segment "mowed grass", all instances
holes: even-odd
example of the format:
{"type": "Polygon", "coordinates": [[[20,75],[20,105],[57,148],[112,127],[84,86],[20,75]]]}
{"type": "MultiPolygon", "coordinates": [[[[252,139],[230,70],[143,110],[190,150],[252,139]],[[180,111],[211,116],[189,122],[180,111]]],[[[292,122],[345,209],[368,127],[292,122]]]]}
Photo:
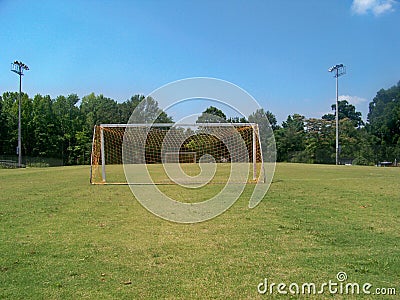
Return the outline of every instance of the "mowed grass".
{"type": "MultiPolygon", "coordinates": [[[[182,225],[159,219],[143,208],[133,196],[128,186],[89,185],[89,166],[0,170],[0,299],[13,299],[262,299],[278,297],[276,290],[274,295],[258,295],[257,285],[267,277],[269,282],[298,283],[312,282],[321,284],[330,280],[335,281],[337,272],[347,272],[348,282],[371,283],[373,289],[395,287],[398,296],[400,288],[400,168],[355,167],[290,164],[278,164],[273,182],[263,201],[254,209],[246,208],[253,185],[249,185],[241,197],[227,212],[212,220],[198,224],[182,225]]],[[[184,197],[203,200],[221,187],[215,185],[200,191],[180,189],[171,185],[162,188],[184,201],[184,197]]],[[[334,297],[326,290],[325,294],[312,296],[317,299],[334,297]]],[[[352,299],[350,295],[335,295],[336,299],[352,299]]],[[[397,296],[386,296],[388,300],[397,296]]],[[[375,298],[371,295],[363,298],[375,298]]]]}
{"type": "MultiPolygon", "coordinates": [[[[176,184],[171,178],[183,184],[196,183],[211,183],[224,184],[228,181],[236,183],[242,183],[247,181],[254,184],[253,175],[253,163],[223,163],[213,164],[203,163],[203,171],[198,163],[184,163],[180,164],[165,164],[165,169],[159,164],[134,164],[125,166],[125,172],[123,165],[105,165],[106,182],[110,184],[116,184],[127,183],[127,178],[124,176],[126,171],[129,175],[128,179],[130,183],[139,184],[157,183],[158,184],[176,184]],[[234,171],[230,179],[229,176],[232,168],[234,171]],[[176,172],[180,170],[182,172],[176,172]]],[[[102,169],[102,165],[93,166],[93,183],[98,184],[103,184],[102,169]]],[[[259,178],[262,165],[260,162],[254,166],[256,178],[259,178]]]]}

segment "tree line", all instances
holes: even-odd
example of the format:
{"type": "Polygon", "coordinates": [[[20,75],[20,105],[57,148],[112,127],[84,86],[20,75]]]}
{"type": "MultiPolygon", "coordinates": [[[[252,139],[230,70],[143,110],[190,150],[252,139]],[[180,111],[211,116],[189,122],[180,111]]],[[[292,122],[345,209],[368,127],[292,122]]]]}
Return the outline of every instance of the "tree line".
{"type": "MultiPolygon", "coordinates": [[[[64,165],[89,164],[94,125],[105,123],[127,123],[134,109],[146,98],[142,95],[136,95],[121,103],[101,95],[90,94],[81,99],[75,94],[54,98],[38,94],[31,98],[25,93],[21,94],[22,147],[23,157],[57,158],[64,165]]],[[[366,123],[363,122],[361,113],[351,104],[345,100],[339,102],[340,138],[340,162],[364,165],[370,165],[385,161],[394,162],[400,160],[400,81],[388,90],[380,89],[370,104],[366,123]]],[[[316,118],[307,118],[299,114],[291,114],[279,125],[273,113],[260,109],[247,118],[240,117],[227,118],[223,112],[215,107],[208,107],[199,118],[198,122],[211,122],[210,116],[216,116],[218,121],[237,122],[263,122],[267,116],[275,135],[278,161],[313,163],[335,163],[335,105],[332,105],[332,113],[316,118]]],[[[18,136],[18,92],[4,92],[0,99],[0,158],[15,156],[18,136]]],[[[162,111],[157,122],[168,123],[174,120],[162,111]]],[[[151,104],[156,108],[158,103],[153,100],[151,104]]],[[[262,140],[262,144],[268,143],[262,140]]]]}
{"type": "MultiPolygon", "coordinates": [[[[341,164],[373,165],[382,162],[398,162],[400,158],[400,80],[396,85],[386,90],[380,90],[369,105],[369,111],[366,124],[362,121],[362,113],[357,111],[355,106],[344,100],[338,102],[339,132],[339,160],[341,164]]],[[[262,109],[258,110],[247,119],[251,122],[262,123],[267,117],[273,130],[276,142],[277,160],[283,162],[318,163],[335,164],[336,157],[336,104],[331,104],[332,113],[323,115],[319,118],[308,118],[299,114],[289,115],[285,121],[279,124],[273,113],[262,109]]],[[[227,118],[223,112],[214,107],[210,107],[203,112],[199,119],[204,122],[210,121],[210,115],[218,116],[214,121],[222,119],[228,122],[248,122],[243,118],[227,118]]],[[[261,140],[261,144],[267,144],[265,140],[261,140]]]]}
{"type": "MultiPolygon", "coordinates": [[[[22,153],[23,157],[47,158],[58,159],[58,164],[68,165],[81,164],[88,164],[90,160],[91,146],[94,126],[103,123],[127,123],[132,112],[145,97],[141,95],[135,95],[125,102],[121,103],[101,95],[90,94],[81,99],[75,94],[64,96],[59,96],[54,99],[47,95],[43,96],[38,94],[31,98],[24,92],[21,96],[21,117],[22,153]]],[[[18,132],[18,101],[19,93],[13,92],[5,92],[0,99],[0,121],[2,125],[0,129],[0,155],[3,159],[16,155],[18,132]]],[[[162,112],[158,119],[163,122],[169,122],[173,120],[162,112]]]]}

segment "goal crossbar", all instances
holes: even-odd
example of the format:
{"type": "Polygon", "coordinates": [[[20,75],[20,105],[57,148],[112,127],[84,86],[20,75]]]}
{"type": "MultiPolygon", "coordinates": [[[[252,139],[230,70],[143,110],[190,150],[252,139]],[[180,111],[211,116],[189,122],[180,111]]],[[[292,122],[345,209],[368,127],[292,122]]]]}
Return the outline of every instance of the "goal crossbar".
{"type": "Polygon", "coordinates": [[[180,127],[178,126],[187,127],[229,127],[234,126],[232,127],[247,126],[259,126],[255,123],[137,123],[135,124],[100,124],[101,127],[111,127],[109,128],[118,127],[180,127]]]}

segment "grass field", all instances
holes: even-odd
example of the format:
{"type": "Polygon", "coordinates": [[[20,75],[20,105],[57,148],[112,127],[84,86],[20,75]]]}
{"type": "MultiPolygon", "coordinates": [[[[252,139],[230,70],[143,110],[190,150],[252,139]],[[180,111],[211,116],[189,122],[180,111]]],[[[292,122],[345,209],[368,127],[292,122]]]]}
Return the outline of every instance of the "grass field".
{"type": "MultiPolygon", "coordinates": [[[[396,288],[397,296],[364,296],[365,299],[396,299],[400,293],[400,168],[355,167],[290,164],[278,164],[273,182],[264,200],[254,209],[247,208],[251,187],[247,188],[241,198],[224,214],[207,222],[189,225],[175,224],[155,217],[141,206],[134,198],[128,186],[89,186],[89,166],[17,169],[11,170],[0,169],[0,299],[262,299],[278,297],[277,293],[261,295],[257,292],[257,285],[267,277],[269,282],[299,283],[311,282],[321,284],[330,280],[338,282],[335,274],[346,271],[348,282],[372,283],[371,293],[377,288],[396,288]]],[[[213,194],[219,186],[215,185],[203,191],[197,199],[207,198],[207,193],[213,194]]],[[[182,199],[188,196],[173,186],[165,186],[169,194],[178,193],[182,199]]],[[[334,297],[325,290],[325,294],[311,297],[317,299],[334,297]]],[[[353,299],[348,295],[336,295],[335,299],[353,299]]]]}
{"type": "MultiPolygon", "coordinates": [[[[174,164],[163,164],[167,168],[162,168],[160,164],[126,164],[125,167],[122,165],[106,165],[105,169],[106,177],[106,182],[112,184],[127,183],[128,178],[130,183],[139,184],[147,184],[151,183],[164,184],[174,184],[173,179],[184,184],[195,183],[204,183],[208,182],[213,183],[224,184],[228,181],[231,167],[235,168],[236,173],[232,173],[230,180],[237,183],[250,182],[254,183],[253,176],[253,163],[202,163],[203,170],[199,167],[200,163],[186,163],[174,164]],[[125,177],[125,172],[128,172],[129,176],[125,177]],[[181,170],[183,173],[176,172],[181,170]],[[194,178],[189,178],[193,176],[194,178]]],[[[93,166],[92,172],[93,172],[92,182],[96,184],[103,184],[101,165],[93,166]]],[[[255,173],[255,177],[259,178],[262,166],[261,162],[254,165],[255,173]]],[[[264,178],[260,178],[261,183],[264,178]]]]}

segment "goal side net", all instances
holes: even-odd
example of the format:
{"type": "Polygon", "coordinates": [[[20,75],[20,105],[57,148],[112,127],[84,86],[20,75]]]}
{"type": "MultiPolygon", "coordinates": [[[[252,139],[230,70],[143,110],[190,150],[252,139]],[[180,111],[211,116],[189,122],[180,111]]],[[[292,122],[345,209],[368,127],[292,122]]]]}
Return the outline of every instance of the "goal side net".
{"type": "Polygon", "coordinates": [[[253,123],[229,123],[155,124],[104,124],[94,127],[91,158],[91,168],[90,183],[96,184],[172,184],[181,182],[186,180],[190,183],[203,182],[202,173],[212,177],[208,182],[213,183],[222,183],[239,181],[249,183],[265,182],[265,174],[258,125],[253,123]],[[248,172],[242,177],[235,175],[242,169],[248,172]],[[127,168],[130,173],[129,180],[125,173],[127,168]]]}

